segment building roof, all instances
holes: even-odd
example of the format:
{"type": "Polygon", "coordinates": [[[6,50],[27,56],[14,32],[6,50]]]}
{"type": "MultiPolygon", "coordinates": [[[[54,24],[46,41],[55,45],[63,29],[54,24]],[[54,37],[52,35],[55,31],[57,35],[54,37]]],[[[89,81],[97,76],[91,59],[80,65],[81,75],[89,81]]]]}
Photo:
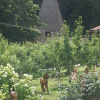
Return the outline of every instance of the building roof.
{"type": "Polygon", "coordinates": [[[42,30],[46,32],[59,32],[61,28],[63,23],[60,11],[57,0],[43,0],[41,8],[39,14],[39,21],[45,24],[42,28],[39,28],[42,30]]]}
{"type": "Polygon", "coordinates": [[[91,31],[89,32],[94,32],[95,31],[99,32],[100,30],[100,26],[98,26],[89,30],[91,31]]]}

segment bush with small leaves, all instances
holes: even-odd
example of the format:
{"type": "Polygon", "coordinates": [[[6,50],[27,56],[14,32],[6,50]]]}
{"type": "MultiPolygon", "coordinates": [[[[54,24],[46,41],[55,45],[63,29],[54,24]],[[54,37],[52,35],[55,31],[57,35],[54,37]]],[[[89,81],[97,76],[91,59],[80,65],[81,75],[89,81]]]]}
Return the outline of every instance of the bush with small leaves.
{"type": "Polygon", "coordinates": [[[15,84],[16,91],[18,96],[18,100],[36,100],[37,98],[35,95],[35,94],[34,90],[35,92],[35,88],[32,81],[33,77],[31,76],[33,75],[23,74],[22,78],[18,81],[19,82],[15,84]]]}
{"type": "Polygon", "coordinates": [[[15,72],[13,67],[8,63],[6,66],[2,66],[1,64],[0,69],[0,88],[3,84],[11,86],[12,85],[18,81],[18,79],[19,75],[15,72]]]}
{"type": "Polygon", "coordinates": [[[15,84],[18,80],[19,75],[15,72],[13,67],[8,63],[6,66],[2,66],[1,64],[0,69],[0,87],[2,91],[3,94],[6,95],[7,100],[9,98],[9,94],[8,87],[10,87],[15,84]]]}
{"type": "Polygon", "coordinates": [[[64,88],[60,87],[62,88],[59,88],[61,92],[60,92],[61,94],[59,99],[62,100],[86,100],[84,99],[89,100],[99,100],[100,96],[100,90],[99,92],[100,88],[100,81],[99,74],[100,72],[92,73],[92,72],[88,74],[84,74],[83,73],[83,78],[81,77],[82,75],[78,75],[80,76],[75,80],[71,80],[74,82],[70,82],[72,83],[68,86],[67,86],[64,88]]]}

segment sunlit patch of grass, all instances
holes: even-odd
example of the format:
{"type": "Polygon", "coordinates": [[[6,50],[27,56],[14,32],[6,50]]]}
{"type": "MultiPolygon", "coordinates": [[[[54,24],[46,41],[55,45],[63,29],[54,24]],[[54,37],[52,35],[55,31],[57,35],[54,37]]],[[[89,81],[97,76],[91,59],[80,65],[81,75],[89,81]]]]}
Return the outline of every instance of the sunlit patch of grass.
{"type": "MultiPolygon", "coordinates": [[[[49,95],[46,91],[43,95],[43,100],[58,100],[59,96],[58,92],[57,79],[55,78],[51,78],[53,79],[48,79],[48,83],[49,95]]],[[[35,88],[35,93],[38,97],[38,95],[42,95],[41,92],[40,78],[35,79],[33,80],[35,88]]],[[[59,78],[59,83],[60,85],[64,85],[69,84],[68,81],[68,79],[69,77],[65,75],[64,76],[59,78]]]]}
{"type": "MultiPolygon", "coordinates": [[[[48,79],[48,85],[49,93],[48,95],[47,91],[43,94],[43,98],[45,98],[42,100],[57,100],[58,98],[58,94],[57,96],[58,92],[57,94],[58,90],[57,85],[57,81],[56,81],[53,79],[48,79]]],[[[40,78],[37,79],[32,82],[34,82],[35,90],[36,95],[42,95],[41,92],[40,78]]]]}
{"type": "MultiPolygon", "coordinates": [[[[52,78],[50,79],[49,77],[48,82],[49,95],[46,91],[44,94],[41,94],[41,87],[40,82],[40,78],[37,78],[33,80],[35,88],[35,93],[38,97],[38,95],[43,95],[43,100],[58,100],[59,96],[57,82],[57,78],[52,78]]],[[[59,79],[59,84],[63,86],[67,86],[71,84],[69,82],[70,76],[69,75],[65,75],[66,70],[62,70],[61,73],[61,75],[59,79]]],[[[84,73],[85,69],[85,67],[81,67],[78,69],[79,73],[84,73]]],[[[97,70],[100,69],[100,68],[95,69],[97,70]]],[[[93,71],[91,70],[93,69],[89,70],[89,71],[93,71]]]]}

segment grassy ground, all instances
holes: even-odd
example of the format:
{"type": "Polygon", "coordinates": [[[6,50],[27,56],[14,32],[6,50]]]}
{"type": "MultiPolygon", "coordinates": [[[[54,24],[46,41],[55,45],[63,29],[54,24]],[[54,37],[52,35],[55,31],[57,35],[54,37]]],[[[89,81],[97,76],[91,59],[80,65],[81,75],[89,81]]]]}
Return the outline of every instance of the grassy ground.
{"type": "MultiPolygon", "coordinates": [[[[58,100],[59,94],[58,93],[57,80],[55,79],[56,80],[52,79],[48,79],[48,82],[49,94],[45,93],[44,95],[43,93],[43,97],[44,99],[42,100],[58,100]]],[[[35,79],[34,82],[33,80],[35,87],[36,92],[35,90],[36,95],[40,95],[39,94],[41,95],[41,90],[40,81],[39,80],[41,79],[37,78],[39,79],[35,79]]],[[[62,84],[68,84],[68,82],[65,76],[64,78],[63,76],[62,80],[61,78],[59,83],[62,84]]]]}
{"type": "MultiPolygon", "coordinates": [[[[57,79],[53,79],[55,78],[52,79],[48,79],[48,86],[49,92],[50,94],[45,93],[44,95],[43,93],[43,100],[58,100],[59,96],[57,84],[57,79]]],[[[61,73],[60,82],[58,82],[62,85],[66,85],[64,86],[69,85],[69,81],[68,83],[69,76],[68,76],[64,74],[65,72],[65,70],[62,70],[61,73]]],[[[37,78],[33,80],[35,87],[35,91],[36,95],[41,95],[41,89],[40,82],[40,78],[37,78]]],[[[83,73],[84,72],[85,68],[86,67],[82,67],[77,70],[81,73],[83,73]]],[[[95,70],[100,70],[100,68],[98,68],[95,70]]],[[[93,71],[93,69],[90,69],[90,71],[93,71]]]]}
{"type": "MultiPolygon", "coordinates": [[[[59,96],[57,84],[57,79],[53,79],[55,78],[51,79],[48,79],[48,83],[49,95],[47,92],[44,94],[43,95],[43,100],[58,100],[59,96]]],[[[33,81],[35,86],[35,91],[36,95],[41,95],[41,89],[40,82],[40,78],[38,78],[33,81]]],[[[64,77],[60,78],[59,84],[61,85],[64,84],[62,85],[70,84],[68,82],[68,78],[70,77],[66,76],[62,76],[64,77]]]]}
{"type": "MultiPolygon", "coordinates": [[[[48,79],[48,83],[49,95],[47,92],[44,94],[43,95],[43,100],[58,100],[59,96],[57,83],[57,79],[55,78],[51,78],[53,79],[48,79]]],[[[64,86],[69,85],[68,78],[69,80],[69,76],[65,75],[65,71],[67,70],[61,70],[61,76],[59,80],[60,80],[59,83],[61,85],[66,85],[64,86]]],[[[37,78],[33,80],[35,88],[35,91],[36,95],[41,95],[41,91],[40,78],[37,78]]],[[[79,71],[83,71],[84,69],[85,68],[80,68],[79,71]]]]}

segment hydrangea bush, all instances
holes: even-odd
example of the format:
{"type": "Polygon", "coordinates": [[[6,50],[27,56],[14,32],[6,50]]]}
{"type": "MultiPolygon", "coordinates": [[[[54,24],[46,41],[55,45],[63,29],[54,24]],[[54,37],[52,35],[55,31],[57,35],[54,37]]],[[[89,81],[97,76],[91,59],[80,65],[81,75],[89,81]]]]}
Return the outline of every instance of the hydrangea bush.
{"type": "Polygon", "coordinates": [[[37,97],[35,95],[35,88],[32,81],[33,77],[32,75],[24,74],[23,73],[22,78],[19,79],[19,75],[15,72],[13,67],[9,64],[5,65],[7,66],[2,66],[1,64],[0,69],[0,100],[6,100],[4,99],[10,100],[9,91],[9,87],[12,88],[10,87],[14,86],[17,93],[17,96],[18,100],[37,100],[37,97]]]}
{"type": "Polygon", "coordinates": [[[0,69],[0,87],[4,84],[12,86],[10,85],[12,85],[18,81],[18,79],[19,75],[15,72],[13,67],[9,64],[5,65],[7,66],[2,66],[1,64],[0,69]]]}
{"type": "Polygon", "coordinates": [[[0,66],[0,88],[3,95],[3,98],[2,99],[4,98],[7,98],[8,99],[9,98],[9,91],[8,91],[9,89],[8,88],[15,84],[18,81],[18,77],[20,76],[14,71],[14,68],[10,64],[7,64],[6,66],[3,66],[2,65],[0,66]],[[5,95],[6,95],[6,96],[5,95]],[[5,97],[4,96],[5,96],[5,97]]]}
{"type": "Polygon", "coordinates": [[[35,95],[35,91],[34,93],[35,89],[35,88],[32,81],[33,77],[31,76],[33,75],[23,74],[22,78],[18,81],[19,82],[15,84],[16,89],[18,96],[18,100],[36,100],[37,97],[35,95]]]}

